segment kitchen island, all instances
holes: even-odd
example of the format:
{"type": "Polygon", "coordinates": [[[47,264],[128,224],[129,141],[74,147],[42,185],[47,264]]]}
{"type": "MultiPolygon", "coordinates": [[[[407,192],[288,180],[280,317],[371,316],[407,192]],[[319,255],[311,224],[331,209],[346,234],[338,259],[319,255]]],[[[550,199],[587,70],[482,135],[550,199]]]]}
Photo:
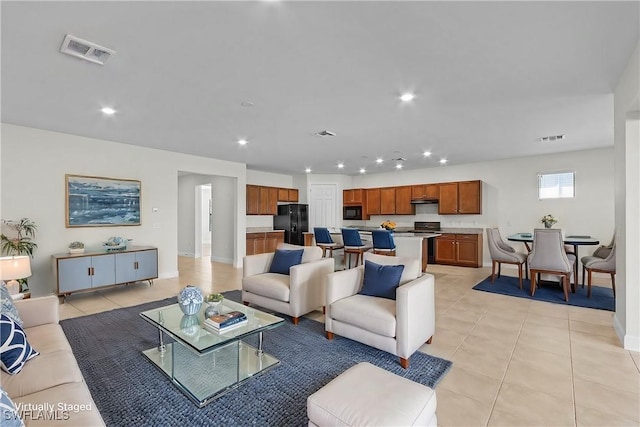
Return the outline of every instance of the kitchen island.
{"type": "MultiPolygon", "coordinates": [[[[441,235],[438,233],[416,233],[405,231],[396,231],[392,234],[396,245],[396,256],[405,257],[417,258],[422,260],[422,272],[426,271],[428,264],[429,253],[428,252],[428,239],[435,238],[441,235]]],[[[377,228],[368,228],[364,227],[358,229],[362,239],[372,242],[371,231],[377,228]]],[[[342,243],[342,236],[340,230],[329,230],[334,241],[342,243]]]]}

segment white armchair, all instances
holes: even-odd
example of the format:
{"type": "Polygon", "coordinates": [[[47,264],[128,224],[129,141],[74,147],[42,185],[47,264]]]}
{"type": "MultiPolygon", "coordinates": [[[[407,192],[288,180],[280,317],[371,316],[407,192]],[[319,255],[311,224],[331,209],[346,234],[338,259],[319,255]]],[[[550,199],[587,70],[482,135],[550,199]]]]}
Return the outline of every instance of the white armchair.
{"type": "Polygon", "coordinates": [[[325,328],[328,339],[333,339],[334,333],[399,356],[401,366],[406,369],[409,365],[409,357],[426,342],[430,343],[435,330],[435,318],[434,275],[428,274],[418,277],[422,273],[419,259],[395,257],[365,253],[364,260],[383,265],[405,265],[400,281],[400,285],[396,291],[396,300],[357,294],[362,288],[364,276],[364,266],[337,272],[330,274],[327,279],[325,328]]]}
{"type": "Polygon", "coordinates": [[[299,317],[314,310],[324,306],[325,296],[325,282],[327,275],[334,271],[334,258],[322,258],[322,249],[318,247],[305,247],[289,245],[282,245],[287,249],[296,248],[300,249],[304,248],[302,263],[291,267],[289,275],[269,272],[274,253],[267,253],[245,256],[243,260],[242,298],[244,305],[253,304],[291,316],[294,324],[298,323],[299,317]]]}

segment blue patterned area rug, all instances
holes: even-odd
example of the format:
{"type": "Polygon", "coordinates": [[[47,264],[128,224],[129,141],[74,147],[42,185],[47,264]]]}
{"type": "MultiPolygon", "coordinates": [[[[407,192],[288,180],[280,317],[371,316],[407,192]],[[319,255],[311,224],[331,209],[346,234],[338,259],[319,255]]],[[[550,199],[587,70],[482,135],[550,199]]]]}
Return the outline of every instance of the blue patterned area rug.
{"type": "Polygon", "coordinates": [[[541,285],[535,292],[533,297],[530,296],[530,280],[523,279],[523,289],[519,289],[519,281],[517,277],[507,276],[501,275],[501,277],[496,277],[494,285],[491,282],[491,276],[474,286],[473,289],[488,292],[547,302],[590,308],[612,311],[615,311],[615,301],[611,288],[596,286],[592,286],[592,293],[591,298],[587,298],[587,287],[583,288],[579,285],[576,289],[576,293],[569,293],[569,302],[564,301],[564,294],[562,289],[557,282],[549,282],[543,281],[541,285]]]}
{"type": "MultiPolygon", "coordinates": [[[[281,327],[265,332],[264,350],[282,361],[279,365],[253,378],[204,407],[200,409],[176,388],[141,352],[157,345],[158,331],[139,316],[141,311],[175,303],[175,297],[122,309],[60,321],[96,404],[108,426],[244,426],[249,425],[272,426],[306,426],[308,422],[306,414],[306,398],[350,367],[360,362],[366,361],[399,375],[433,388],[453,365],[449,361],[417,352],[410,358],[410,366],[408,370],[401,369],[397,357],[348,339],[336,336],[331,342],[324,335],[324,324],[303,317],[295,327],[288,317],[281,327]]],[[[227,298],[239,301],[240,291],[225,292],[227,298]]]]}

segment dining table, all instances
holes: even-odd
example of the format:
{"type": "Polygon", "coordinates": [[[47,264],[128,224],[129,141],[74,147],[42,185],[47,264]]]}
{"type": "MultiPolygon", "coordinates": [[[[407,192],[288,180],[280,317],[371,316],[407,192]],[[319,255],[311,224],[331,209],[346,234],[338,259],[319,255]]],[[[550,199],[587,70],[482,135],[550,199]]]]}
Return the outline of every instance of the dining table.
{"type": "MultiPolygon", "coordinates": [[[[573,246],[576,261],[574,265],[574,282],[578,284],[578,277],[579,265],[580,260],[578,250],[579,246],[591,246],[600,244],[599,240],[590,237],[582,236],[563,236],[563,240],[564,244],[573,246]]],[[[529,244],[533,242],[533,233],[517,233],[506,237],[510,241],[523,242],[528,252],[531,252],[531,248],[529,244]]]]}

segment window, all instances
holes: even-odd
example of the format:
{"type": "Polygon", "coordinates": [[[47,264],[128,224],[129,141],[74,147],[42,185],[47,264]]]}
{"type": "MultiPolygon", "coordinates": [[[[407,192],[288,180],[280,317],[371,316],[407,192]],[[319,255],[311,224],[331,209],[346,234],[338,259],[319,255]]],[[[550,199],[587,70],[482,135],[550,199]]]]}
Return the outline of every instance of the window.
{"type": "Polygon", "coordinates": [[[562,172],[560,173],[538,174],[538,198],[541,199],[568,198],[574,197],[575,193],[575,172],[562,172]]]}

